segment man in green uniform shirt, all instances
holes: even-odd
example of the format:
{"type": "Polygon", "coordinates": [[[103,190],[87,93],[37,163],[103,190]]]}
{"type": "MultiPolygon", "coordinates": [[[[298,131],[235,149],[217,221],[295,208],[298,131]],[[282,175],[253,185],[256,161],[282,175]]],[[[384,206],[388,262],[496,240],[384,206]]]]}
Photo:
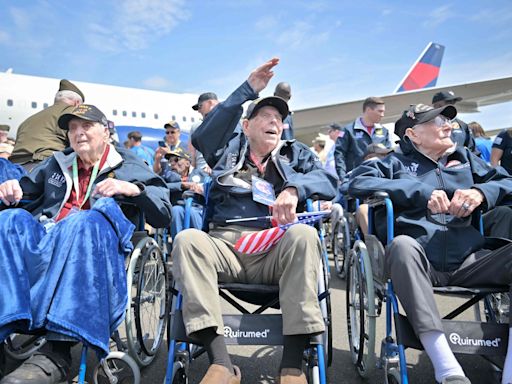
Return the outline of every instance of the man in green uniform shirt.
{"type": "Polygon", "coordinates": [[[68,112],[78,105],[83,103],[85,98],[79,88],[68,80],[62,79],[60,83],[59,89],[55,96],[54,104],[51,106],[27,118],[19,127],[17,132],[16,141],[13,152],[10,158],[12,162],[20,164],[28,171],[29,171],[42,161],[57,151],[61,151],[69,145],[65,131],[58,127],[57,122],[58,118],[63,114],[68,112]]]}

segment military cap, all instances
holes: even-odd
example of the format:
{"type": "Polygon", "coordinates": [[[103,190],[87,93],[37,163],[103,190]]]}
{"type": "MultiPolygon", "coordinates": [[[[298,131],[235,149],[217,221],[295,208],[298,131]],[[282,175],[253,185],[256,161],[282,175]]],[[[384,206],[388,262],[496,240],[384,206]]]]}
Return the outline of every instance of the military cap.
{"type": "Polygon", "coordinates": [[[250,120],[255,116],[259,109],[263,108],[265,106],[271,106],[277,109],[281,115],[282,121],[288,116],[289,112],[288,105],[286,101],[282,98],[277,96],[271,96],[269,97],[261,98],[254,101],[250,104],[247,110],[246,116],[245,118],[250,120]]]}
{"type": "Polygon", "coordinates": [[[0,124],[0,131],[9,132],[10,128],[10,126],[5,124],[0,124]]]}
{"type": "Polygon", "coordinates": [[[58,120],[58,124],[60,128],[64,130],[68,130],[70,128],[68,126],[70,121],[74,118],[78,118],[94,122],[100,123],[106,127],[108,126],[108,121],[104,114],[98,108],[93,105],[82,104],[77,106],[69,113],[63,114],[58,120]]]}
{"type": "Polygon", "coordinates": [[[59,91],[71,91],[77,93],[82,99],[82,101],[85,101],[85,97],[81,90],[74,84],[68,80],[64,79],[61,79],[59,87],[59,91]]]}
{"type": "Polygon", "coordinates": [[[168,159],[174,156],[179,158],[183,158],[187,160],[191,161],[191,157],[190,153],[186,151],[182,148],[181,147],[177,147],[177,148],[169,153],[166,153],[165,156],[168,159]]]}
{"type": "Polygon", "coordinates": [[[432,120],[437,116],[442,115],[451,120],[457,115],[457,111],[455,107],[449,105],[435,109],[431,106],[421,104],[411,105],[408,110],[404,111],[400,119],[396,121],[394,133],[402,140],[406,130],[415,126],[432,120]]]}

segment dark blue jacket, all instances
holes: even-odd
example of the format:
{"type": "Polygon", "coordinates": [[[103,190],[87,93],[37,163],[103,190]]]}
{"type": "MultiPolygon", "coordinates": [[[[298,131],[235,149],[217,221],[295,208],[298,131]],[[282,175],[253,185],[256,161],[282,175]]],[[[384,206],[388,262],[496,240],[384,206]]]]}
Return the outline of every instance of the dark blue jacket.
{"type": "MultiPolygon", "coordinates": [[[[219,104],[208,114],[203,122],[195,131],[192,136],[192,144],[202,152],[208,164],[212,169],[212,184],[209,195],[209,204],[210,210],[208,216],[211,222],[222,224],[227,219],[269,215],[269,210],[267,206],[253,201],[251,188],[240,185],[234,175],[243,165],[248,148],[248,142],[244,134],[235,130],[242,114],[242,104],[249,100],[255,100],[258,96],[246,81],[223,102],[219,104]]],[[[281,140],[279,145],[272,153],[265,172],[265,179],[273,184],[276,196],[284,189],[288,187],[295,187],[298,193],[299,201],[299,209],[303,209],[306,199],[314,196],[324,200],[332,200],[336,194],[336,178],[324,170],[321,163],[308,147],[294,140],[286,141],[281,140]]],[[[267,227],[268,223],[261,223],[253,222],[246,225],[256,227],[267,227]]]]}
{"type": "MultiPolygon", "coordinates": [[[[395,235],[409,235],[418,241],[424,248],[428,258],[437,271],[451,271],[459,267],[468,255],[484,246],[484,238],[477,229],[471,225],[471,217],[459,219],[448,214],[428,215],[427,203],[434,190],[444,190],[450,200],[457,189],[476,188],[484,194],[485,198],[482,209],[490,209],[504,202],[505,198],[512,192],[512,179],[502,167],[492,168],[466,148],[457,148],[455,152],[437,162],[421,154],[406,137],[400,144],[403,153],[392,153],[382,160],[365,162],[353,171],[349,184],[349,194],[356,197],[365,198],[377,191],[384,191],[388,193],[394,205],[395,221],[395,235]]],[[[385,219],[382,212],[376,216],[377,233],[383,233],[385,219]]]]}
{"type": "Polygon", "coordinates": [[[345,174],[353,169],[357,166],[362,163],[367,150],[367,146],[372,143],[381,144],[390,149],[392,145],[389,137],[389,133],[387,129],[381,125],[376,124],[371,136],[369,134],[366,129],[361,123],[360,117],[353,122],[345,126],[341,132],[335,143],[335,153],[334,151],[336,171],[340,180],[343,180],[345,174]]]}
{"type": "MultiPolygon", "coordinates": [[[[108,178],[112,178],[142,184],[144,189],[139,196],[133,197],[115,196],[116,200],[135,205],[144,212],[147,222],[155,228],[162,228],[168,226],[170,222],[171,205],[169,201],[169,193],[165,182],[157,175],[138,157],[131,150],[115,148],[111,145],[105,164],[100,170],[91,190],[94,190],[96,184],[108,178]]],[[[19,182],[24,194],[24,198],[32,201],[23,207],[30,212],[38,219],[42,215],[52,218],[56,218],[71,194],[72,186],[72,175],[71,168],[72,162],[76,155],[70,148],[62,152],[56,152],[35,168],[27,175],[22,177],[19,182]]],[[[134,223],[137,219],[138,211],[123,207],[124,214],[134,223]]],[[[97,199],[94,195],[90,197],[91,207],[97,199]]]]}
{"type": "Polygon", "coordinates": [[[292,117],[292,113],[290,112],[283,122],[283,129],[281,137],[282,140],[293,140],[294,138],[293,121],[292,117]]]}

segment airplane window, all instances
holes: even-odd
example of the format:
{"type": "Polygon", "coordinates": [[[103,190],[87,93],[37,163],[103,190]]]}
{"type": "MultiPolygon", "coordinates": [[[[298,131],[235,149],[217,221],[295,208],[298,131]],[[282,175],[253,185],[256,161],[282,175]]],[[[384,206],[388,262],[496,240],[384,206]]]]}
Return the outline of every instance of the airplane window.
{"type": "Polygon", "coordinates": [[[44,109],[48,108],[49,104],[48,103],[44,103],[43,106],[44,109]]]}
{"type": "Polygon", "coordinates": [[[146,113],[145,112],[141,112],[141,116],[142,118],[146,118],[146,113]]]}
{"type": "Polygon", "coordinates": [[[118,113],[116,109],[115,108],[112,112],[113,115],[116,116],[117,116],[117,112],[118,113]]]}
{"type": "Polygon", "coordinates": [[[32,102],[31,105],[31,107],[35,109],[36,107],[37,109],[37,102],[32,102]]]}
{"type": "Polygon", "coordinates": [[[176,119],[175,115],[172,115],[172,120],[176,120],[176,119]]]}
{"type": "Polygon", "coordinates": [[[184,115],[183,117],[183,122],[186,122],[187,120],[187,119],[184,115]]]}
{"type": "Polygon", "coordinates": [[[13,107],[13,100],[12,99],[8,99],[7,102],[7,106],[11,107],[12,105],[13,107]]]}
{"type": "Polygon", "coordinates": [[[127,116],[127,112],[125,111],[123,111],[122,114],[123,116],[127,116]]]}
{"type": "Polygon", "coordinates": [[[132,112],[132,117],[137,117],[137,113],[136,112],[132,112]]]}
{"type": "Polygon", "coordinates": [[[154,115],[155,120],[156,119],[158,119],[158,115],[156,112],[154,115]]]}
{"type": "Polygon", "coordinates": [[[194,123],[195,122],[195,118],[193,117],[191,117],[191,122],[194,123]]]}

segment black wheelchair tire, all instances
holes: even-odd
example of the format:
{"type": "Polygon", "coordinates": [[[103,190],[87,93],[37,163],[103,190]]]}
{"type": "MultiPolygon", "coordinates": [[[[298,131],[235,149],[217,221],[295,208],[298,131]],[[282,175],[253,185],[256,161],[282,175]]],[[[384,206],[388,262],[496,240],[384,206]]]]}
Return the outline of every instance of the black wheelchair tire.
{"type": "Polygon", "coordinates": [[[134,302],[134,316],[136,328],[136,336],[142,350],[147,356],[154,356],[159,349],[162,342],[165,331],[168,318],[168,308],[167,304],[168,298],[168,280],[166,264],[162,253],[158,245],[153,244],[149,246],[147,250],[141,255],[141,259],[139,265],[139,273],[137,285],[137,293],[134,302]],[[144,337],[147,335],[141,312],[141,305],[150,300],[154,300],[154,293],[152,293],[153,298],[142,296],[144,291],[144,287],[147,281],[146,273],[149,261],[157,264],[158,272],[157,278],[163,275],[163,300],[158,317],[158,323],[150,346],[147,345],[147,339],[144,337]]]}
{"type": "Polygon", "coordinates": [[[375,300],[375,296],[371,266],[366,248],[362,241],[356,241],[350,257],[347,272],[346,306],[347,316],[347,328],[349,340],[349,346],[352,357],[352,361],[361,377],[366,378],[375,367],[375,325],[376,321],[375,300]]]}

